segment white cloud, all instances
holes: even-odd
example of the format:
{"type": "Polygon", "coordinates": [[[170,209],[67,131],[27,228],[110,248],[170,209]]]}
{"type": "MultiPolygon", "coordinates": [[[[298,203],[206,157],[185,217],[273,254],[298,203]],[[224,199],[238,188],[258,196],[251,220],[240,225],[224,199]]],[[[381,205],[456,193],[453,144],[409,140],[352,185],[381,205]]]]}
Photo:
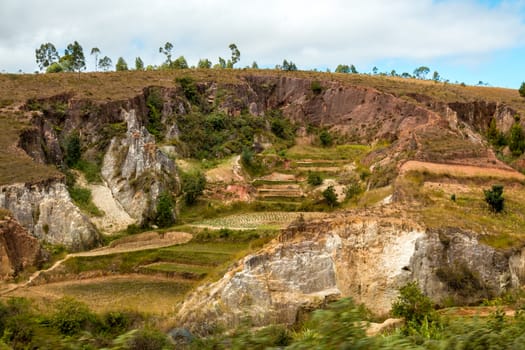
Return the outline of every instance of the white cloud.
{"type": "MultiPolygon", "coordinates": [[[[241,51],[241,65],[249,65],[254,59],[261,65],[275,65],[285,58],[293,60],[299,67],[334,66],[340,63],[366,64],[381,59],[429,60],[446,58],[472,60],[499,50],[522,45],[525,31],[522,15],[523,1],[508,1],[490,8],[474,1],[388,0],[348,0],[306,1],[290,0],[218,1],[106,0],[74,1],[2,0],[0,4],[0,69],[32,71],[36,69],[33,52],[41,43],[50,41],[63,50],[67,43],[77,40],[83,45],[86,56],[94,45],[116,62],[117,56],[124,56],[130,65],[139,54],[147,64],[163,61],[157,49],[167,41],[174,43],[174,56],[184,55],[192,65],[200,58],[208,58],[215,62],[218,56],[229,57],[228,43],[235,42],[241,51]]],[[[87,58],[89,65],[94,60],[87,58]]]]}

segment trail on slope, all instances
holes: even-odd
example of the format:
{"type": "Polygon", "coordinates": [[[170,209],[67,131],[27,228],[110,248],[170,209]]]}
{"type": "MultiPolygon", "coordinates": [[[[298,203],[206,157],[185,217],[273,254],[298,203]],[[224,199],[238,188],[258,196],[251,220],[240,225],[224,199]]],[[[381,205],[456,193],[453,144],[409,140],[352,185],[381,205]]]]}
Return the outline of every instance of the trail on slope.
{"type": "Polygon", "coordinates": [[[122,243],[108,246],[96,249],[90,251],[68,254],[62,259],[57,261],[48,269],[37,271],[30,276],[28,280],[22,283],[11,285],[5,290],[0,291],[0,295],[5,295],[19,288],[30,286],[34,280],[38,278],[43,273],[51,272],[60,266],[66,261],[71,258],[78,257],[88,257],[109,255],[119,253],[125,253],[153,249],[157,249],[178,244],[186,243],[192,239],[192,235],[186,232],[168,232],[164,233],[148,232],[147,233],[139,234],[127,241],[124,239],[122,243]],[[143,237],[150,238],[146,240],[142,240],[143,237]]]}

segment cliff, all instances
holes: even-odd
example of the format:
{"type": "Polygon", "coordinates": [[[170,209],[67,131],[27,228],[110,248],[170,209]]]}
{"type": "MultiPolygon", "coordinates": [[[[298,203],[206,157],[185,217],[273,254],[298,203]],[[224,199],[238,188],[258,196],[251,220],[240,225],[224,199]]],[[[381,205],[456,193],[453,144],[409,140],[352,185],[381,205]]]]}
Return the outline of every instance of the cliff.
{"type": "Polygon", "coordinates": [[[9,217],[4,217],[0,222],[0,280],[13,277],[26,268],[36,266],[41,262],[42,258],[40,245],[37,239],[33,237],[22,227],[16,221],[9,217]]]}
{"type": "Polygon", "coordinates": [[[205,333],[218,325],[229,327],[247,323],[256,326],[281,323],[292,324],[299,320],[304,312],[321,306],[335,298],[350,296],[358,303],[363,303],[374,313],[384,315],[388,313],[400,287],[410,281],[416,281],[425,293],[437,303],[453,300],[460,304],[473,303],[499,295],[510,288],[523,286],[525,259],[521,250],[504,253],[480,243],[473,234],[458,229],[434,230],[426,229],[401,211],[389,208],[379,208],[362,213],[349,212],[327,219],[289,228],[281,233],[280,237],[262,250],[245,258],[218,282],[199,288],[184,301],[176,317],[180,324],[200,333],[205,333]]]}

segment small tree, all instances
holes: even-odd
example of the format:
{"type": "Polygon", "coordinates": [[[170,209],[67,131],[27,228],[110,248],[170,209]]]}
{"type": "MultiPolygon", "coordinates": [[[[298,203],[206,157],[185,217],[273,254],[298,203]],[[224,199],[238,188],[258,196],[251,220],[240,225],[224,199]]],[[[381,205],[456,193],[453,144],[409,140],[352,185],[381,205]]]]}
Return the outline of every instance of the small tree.
{"type": "Polygon", "coordinates": [[[252,69],[259,69],[259,67],[256,61],[254,61],[251,66],[252,69]]]}
{"type": "Polygon", "coordinates": [[[116,67],[116,71],[126,71],[128,70],[128,66],[126,61],[125,61],[123,57],[119,57],[116,64],[115,69],[116,67]]]}
{"type": "Polygon", "coordinates": [[[524,135],[523,130],[519,121],[516,121],[511,128],[508,142],[509,148],[514,156],[519,156],[524,153],[525,149],[525,139],[524,135]]]}
{"type": "Polygon", "coordinates": [[[54,45],[50,42],[43,44],[39,48],[35,50],[36,61],[39,66],[40,70],[44,70],[59,60],[59,55],[54,45]]]}
{"type": "Polygon", "coordinates": [[[344,65],[340,64],[336,67],[335,72],[338,73],[350,73],[350,67],[348,65],[344,65]]]}
{"type": "Polygon", "coordinates": [[[427,74],[431,71],[430,70],[428,67],[424,66],[419,66],[421,67],[416,68],[413,73],[416,78],[421,79],[425,79],[427,74]]]}
{"type": "Polygon", "coordinates": [[[157,204],[156,208],[156,212],[155,223],[160,227],[167,227],[172,226],[175,222],[174,207],[175,209],[175,202],[172,195],[166,191],[160,194],[157,204]]]}
{"type": "Polygon", "coordinates": [[[99,48],[95,47],[93,47],[90,54],[95,56],[95,71],[97,71],[98,65],[98,56],[101,52],[99,48]]]}
{"type": "Polygon", "coordinates": [[[72,133],[66,141],[65,150],[65,162],[68,167],[72,167],[77,164],[81,157],[81,142],[78,133],[72,133]]]}
{"type": "Polygon", "coordinates": [[[291,61],[287,61],[286,59],[284,60],[283,61],[282,68],[280,68],[284,71],[296,71],[298,70],[296,64],[291,61]]]}
{"type": "Polygon", "coordinates": [[[202,172],[195,172],[191,173],[182,173],[182,188],[184,200],[187,205],[191,205],[195,203],[198,196],[202,195],[206,185],[206,178],[202,172]]]}
{"type": "Polygon", "coordinates": [[[170,67],[170,68],[177,69],[188,69],[188,64],[184,56],[180,56],[174,61],[173,61],[170,67]]]}
{"type": "Polygon", "coordinates": [[[333,138],[331,134],[326,130],[322,130],[319,135],[319,139],[320,141],[322,146],[327,147],[333,144],[333,138]]]}
{"type": "Polygon", "coordinates": [[[333,186],[331,185],[327,187],[322,193],[323,196],[328,205],[333,208],[333,207],[337,205],[338,201],[337,200],[337,195],[333,186]]]}
{"type": "Polygon", "coordinates": [[[416,282],[411,282],[404,286],[400,290],[400,294],[396,301],[392,305],[392,314],[396,317],[401,317],[405,319],[406,324],[404,329],[406,333],[411,333],[411,331],[419,332],[423,325],[426,325],[439,322],[438,316],[436,314],[431,300],[422,293],[416,282]]]}
{"type": "Polygon", "coordinates": [[[198,62],[197,67],[201,69],[208,69],[212,67],[212,62],[210,60],[206,59],[200,59],[198,62]]]}
{"type": "Polygon", "coordinates": [[[64,55],[61,59],[61,61],[64,65],[65,71],[77,71],[80,73],[81,69],[85,69],[85,58],[82,46],[76,41],[68,45],[65,51],[64,55]]]}
{"type": "Polygon", "coordinates": [[[240,52],[237,47],[236,44],[233,43],[229,45],[229,47],[231,51],[231,61],[228,62],[228,68],[233,68],[236,63],[239,62],[240,58],[240,52]]]}
{"type": "Polygon", "coordinates": [[[525,82],[522,82],[522,83],[519,89],[519,93],[521,97],[525,97],[525,82]]]}
{"type": "Polygon", "coordinates": [[[493,185],[491,189],[483,190],[485,198],[485,200],[489,206],[489,208],[492,212],[497,213],[501,212],[504,208],[504,204],[503,189],[503,185],[493,185]]]}
{"type": "Polygon", "coordinates": [[[98,65],[102,70],[107,71],[111,68],[112,65],[112,61],[108,56],[104,56],[104,57],[100,59],[98,65]]]}
{"type": "Polygon", "coordinates": [[[308,184],[312,185],[313,186],[318,186],[322,184],[323,180],[322,175],[317,172],[309,172],[308,175],[307,180],[308,184]]]}
{"type": "Polygon", "coordinates": [[[135,70],[139,71],[143,71],[144,69],[144,64],[143,60],[139,57],[136,57],[135,62],[135,70]]]}
{"type": "Polygon", "coordinates": [[[164,46],[159,48],[159,53],[161,53],[165,55],[166,56],[166,60],[165,64],[168,66],[170,66],[172,62],[171,58],[172,56],[173,44],[169,42],[166,42],[164,46]]]}
{"type": "Polygon", "coordinates": [[[434,71],[432,79],[435,82],[439,82],[441,78],[438,72],[436,71],[434,71]]]}

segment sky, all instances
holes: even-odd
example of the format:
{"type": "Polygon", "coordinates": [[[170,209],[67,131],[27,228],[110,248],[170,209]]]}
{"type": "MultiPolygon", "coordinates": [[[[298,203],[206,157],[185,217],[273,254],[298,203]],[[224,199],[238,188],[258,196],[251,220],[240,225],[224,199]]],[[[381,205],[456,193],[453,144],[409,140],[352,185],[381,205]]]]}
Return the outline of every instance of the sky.
{"type": "Polygon", "coordinates": [[[359,72],[371,72],[374,65],[381,72],[412,73],[418,66],[426,66],[440,74],[443,79],[474,85],[481,81],[492,86],[518,88],[525,77],[525,0],[327,0],[321,1],[297,0],[91,0],[0,0],[0,71],[12,73],[20,72],[31,73],[39,69],[35,60],[35,50],[43,43],[52,42],[61,54],[67,45],[76,40],[83,46],[88,71],[94,70],[95,59],[90,54],[91,48],[97,47],[115,63],[121,55],[132,67],[136,56],[140,56],[145,64],[160,65],[165,59],[158,49],[167,42],[173,43],[173,58],[183,55],[190,65],[196,65],[200,58],[207,58],[216,64],[219,57],[230,58],[229,44],[235,43],[241,52],[241,60],[235,67],[249,66],[255,60],[261,68],[272,68],[286,60],[294,62],[300,70],[334,70],[338,64],[354,64],[359,72]]]}

